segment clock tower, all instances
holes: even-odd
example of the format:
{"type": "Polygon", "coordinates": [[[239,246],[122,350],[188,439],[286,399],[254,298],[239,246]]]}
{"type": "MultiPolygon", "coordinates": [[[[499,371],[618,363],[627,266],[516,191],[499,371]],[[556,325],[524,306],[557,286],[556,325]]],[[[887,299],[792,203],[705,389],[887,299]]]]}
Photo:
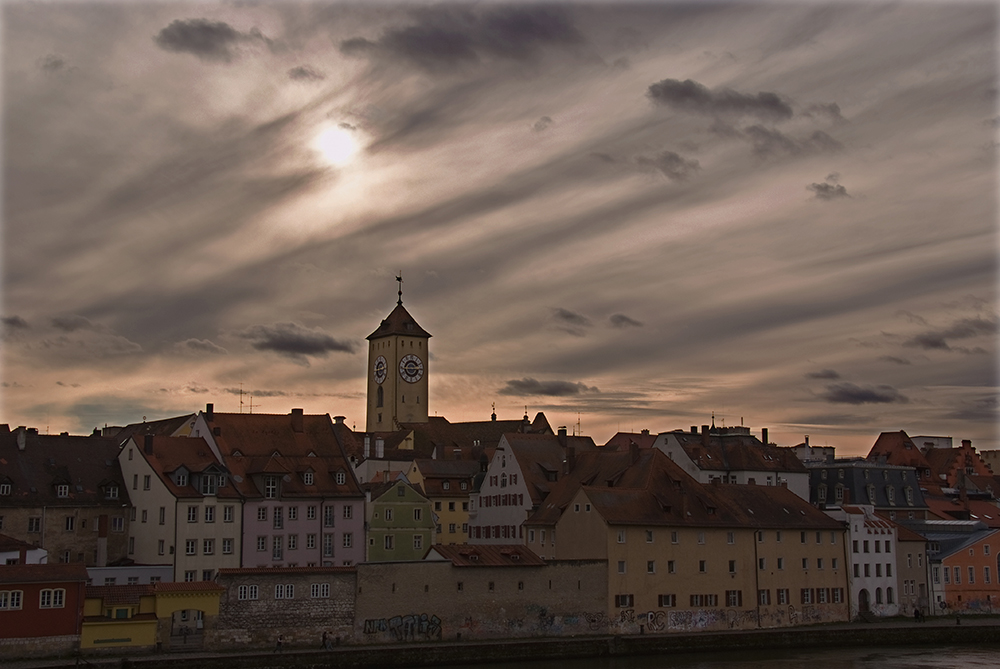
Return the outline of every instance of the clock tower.
{"type": "Polygon", "coordinates": [[[367,338],[369,342],[366,432],[388,432],[398,430],[401,423],[428,423],[428,341],[431,335],[420,327],[402,305],[401,294],[402,278],[396,277],[400,283],[399,296],[396,307],[367,338]]]}

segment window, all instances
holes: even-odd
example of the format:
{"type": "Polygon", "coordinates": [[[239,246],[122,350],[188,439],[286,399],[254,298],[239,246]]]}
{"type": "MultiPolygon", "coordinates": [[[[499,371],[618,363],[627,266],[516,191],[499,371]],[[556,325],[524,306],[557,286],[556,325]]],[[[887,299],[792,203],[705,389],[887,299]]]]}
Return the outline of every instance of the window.
{"type": "Polygon", "coordinates": [[[306,534],[306,548],[310,550],[315,549],[316,545],[316,534],[306,534]]]}
{"type": "Polygon", "coordinates": [[[267,536],[258,536],[256,539],[256,551],[267,551],[267,536]]]}
{"type": "Polygon", "coordinates": [[[983,554],[987,556],[990,555],[990,545],[988,544],[984,544],[983,547],[983,554]]]}
{"type": "Polygon", "coordinates": [[[416,521],[420,521],[422,518],[422,509],[418,508],[414,508],[416,509],[413,509],[413,519],[416,521]]]}
{"type": "Polygon", "coordinates": [[[120,533],[124,531],[124,516],[116,516],[111,518],[111,531],[120,533]]]}
{"type": "Polygon", "coordinates": [[[203,555],[214,555],[214,539],[207,538],[203,540],[203,555]]]}
{"type": "Polygon", "coordinates": [[[106,499],[113,500],[118,499],[119,493],[119,489],[117,485],[110,485],[106,487],[105,493],[106,499]]]}
{"type": "Polygon", "coordinates": [[[164,540],[159,540],[158,543],[158,555],[164,555],[165,548],[165,544],[164,540]]]}
{"type": "Polygon", "coordinates": [[[176,483],[179,487],[183,487],[187,486],[187,473],[177,473],[176,476],[176,483]]]}
{"type": "MultiPolygon", "coordinates": [[[[384,538],[384,550],[394,550],[394,535],[386,535],[384,538]]],[[[416,537],[413,538],[416,539],[416,537]]]]}
{"type": "Polygon", "coordinates": [[[240,585],[238,588],[238,600],[254,600],[258,599],[258,585],[240,585]]]}
{"type": "Polygon", "coordinates": [[[204,521],[207,523],[211,523],[215,522],[215,506],[204,506],[204,521]]]}
{"type": "Polygon", "coordinates": [[[867,554],[867,553],[871,552],[869,550],[869,541],[864,539],[863,544],[863,552],[867,554]]]}
{"type": "Polygon", "coordinates": [[[881,551],[881,542],[875,539],[874,544],[874,550],[876,554],[880,553],[881,551]]]}
{"type": "Polygon", "coordinates": [[[742,590],[726,590],[726,605],[729,607],[742,607],[742,590]]]}
{"type": "Polygon", "coordinates": [[[974,567],[969,565],[968,570],[968,583],[970,584],[974,584],[975,582],[975,574],[974,567]]]}
{"type": "Polygon", "coordinates": [[[784,568],[784,560],[782,557],[778,557],[780,558],[777,558],[777,569],[779,570],[783,570],[784,568]]]}
{"type": "Polygon", "coordinates": [[[264,495],[266,499],[275,499],[278,495],[278,478],[275,476],[266,476],[264,483],[264,495]]]}
{"type": "Polygon", "coordinates": [[[662,594],[658,596],[658,604],[660,608],[667,608],[676,607],[676,594],[668,594],[664,595],[662,594]]]}
{"type": "Polygon", "coordinates": [[[69,495],[69,484],[58,484],[57,487],[57,497],[62,498],[67,498],[69,495]]]}
{"type": "Polygon", "coordinates": [[[313,583],[310,587],[310,596],[313,598],[328,598],[330,595],[330,583],[313,583]]]}
{"type": "Polygon", "coordinates": [[[334,527],[334,508],[332,505],[324,507],[324,520],[323,518],[324,527],[334,527]]]}
{"type": "Polygon", "coordinates": [[[834,557],[831,561],[832,563],[831,565],[834,570],[838,569],[838,558],[834,557]]]}
{"type": "Polygon", "coordinates": [[[894,593],[892,587],[888,587],[886,590],[886,603],[892,605],[890,604],[894,604],[894,593]]]}
{"type": "Polygon", "coordinates": [[[727,544],[731,544],[729,545],[735,544],[735,532],[731,531],[727,532],[727,544]]]}
{"type": "Polygon", "coordinates": [[[272,560],[279,561],[283,559],[283,536],[272,536],[272,560]]]}
{"type": "Polygon", "coordinates": [[[671,531],[671,543],[674,544],[679,544],[679,535],[677,531],[671,531]]]}
{"type": "Polygon", "coordinates": [[[626,561],[618,561],[617,565],[618,573],[621,574],[625,574],[626,572],[626,561]]]}
{"type": "Polygon", "coordinates": [[[781,543],[782,539],[782,535],[781,531],[776,531],[776,542],[781,543]]]}
{"type": "Polygon", "coordinates": [[[648,561],[647,562],[647,573],[652,574],[656,573],[655,572],[655,562],[654,560],[650,560],[648,561]]]}
{"type": "Polygon", "coordinates": [[[334,535],[330,533],[323,534],[323,557],[332,557],[334,553],[334,548],[333,543],[334,535]]]}
{"type": "Polygon", "coordinates": [[[151,480],[151,475],[144,475],[143,480],[143,489],[146,490],[150,490],[151,480]]]}
{"type": "Polygon", "coordinates": [[[871,576],[870,564],[865,562],[864,567],[864,575],[866,578],[871,576]]]}
{"type": "Polygon", "coordinates": [[[336,473],[336,485],[346,485],[346,474],[342,471],[336,473]]]}
{"type": "Polygon", "coordinates": [[[158,521],[159,525],[164,525],[165,523],[165,507],[160,507],[159,510],[159,517],[158,521]]]}
{"type": "Polygon", "coordinates": [[[691,607],[709,607],[718,606],[718,595],[690,595],[690,603],[691,607]]]}
{"type": "Polygon", "coordinates": [[[233,553],[234,541],[232,538],[223,538],[222,541],[222,553],[228,555],[233,553]]]}
{"type": "Polygon", "coordinates": [[[626,543],[626,532],[623,530],[619,530],[617,536],[617,543],[622,544],[626,543]]]}
{"type": "Polygon", "coordinates": [[[653,531],[649,530],[645,531],[646,537],[646,542],[649,543],[653,543],[653,531]]]}
{"type": "Polygon", "coordinates": [[[143,509],[141,513],[141,521],[142,523],[146,523],[148,518],[148,514],[147,510],[143,509]]]}
{"type": "Polygon", "coordinates": [[[888,554],[891,553],[891,541],[889,540],[885,540],[884,545],[885,543],[884,552],[888,554]]]}
{"type": "Polygon", "coordinates": [[[135,551],[135,537],[131,536],[128,540],[128,554],[132,555],[135,551]]]}
{"type": "Polygon", "coordinates": [[[196,523],[198,520],[198,506],[189,506],[187,510],[187,523],[196,523]]]}
{"type": "Polygon", "coordinates": [[[288,538],[287,546],[289,550],[296,550],[298,541],[298,535],[294,534],[290,534],[288,538]]]}
{"type": "Polygon", "coordinates": [[[305,485],[310,486],[314,484],[314,472],[305,472],[303,475],[303,481],[305,485]]]}
{"type": "Polygon", "coordinates": [[[190,540],[186,540],[185,547],[185,554],[189,556],[196,555],[197,547],[197,540],[193,539],[188,539],[190,540]]]}
{"type": "Polygon", "coordinates": [[[766,589],[758,590],[758,602],[757,602],[759,606],[769,606],[771,602],[770,590],[766,589]]]}
{"type": "Polygon", "coordinates": [[[675,561],[673,560],[668,560],[667,565],[667,572],[671,574],[672,574],[676,573],[675,566],[675,561]]]}
{"type": "Polygon", "coordinates": [[[75,531],[75,517],[71,516],[65,517],[65,531],[75,531]]]}
{"type": "Polygon", "coordinates": [[[707,571],[707,564],[705,560],[700,560],[699,563],[699,572],[702,573],[706,573],[707,571]]]}
{"type": "Polygon", "coordinates": [[[30,533],[37,533],[41,531],[41,517],[28,517],[28,527],[27,531],[30,533]]]}
{"type": "Polygon", "coordinates": [[[804,588],[800,590],[800,604],[809,604],[813,603],[813,590],[808,588],[804,588]]]}
{"type": "Polygon", "coordinates": [[[759,570],[765,570],[766,568],[766,558],[762,557],[758,559],[758,566],[759,570]]]}
{"type": "Polygon", "coordinates": [[[317,506],[307,506],[307,510],[306,515],[307,520],[315,520],[317,516],[317,506]]]}
{"type": "Polygon", "coordinates": [[[342,517],[345,519],[351,519],[353,512],[353,505],[349,504],[345,504],[342,509],[342,517]]]}
{"type": "Polygon", "coordinates": [[[259,507],[257,510],[257,521],[266,521],[268,516],[268,511],[267,507],[259,507]]]}
{"type": "Polygon", "coordinates": [[[456,532],[456,525],[455,523],[451,523],[450,525],[449,523],[449,533],[453,533],[452,534],[456,532]]]}
{"type": "Polygon", "coordinates": [[[234,516],[234,507],[228,505],[223,507],[223,522],[233,522],[234,516]]]}
{"type": "MultiPolygon", "coordinates": [[[[421,550],[423,541],[423,535],[419,534],[413,535],[413,548],[416,550],[421,550]]],[[[391,545],[386,547],[391,549],[391,545]]]]}
{"type": "Polygon", "coordinates": [[[0,610],[18,610],[22,608],[23,591],[17,590],[11,591],[0,591],[0,610]]]}
{"type": "Polygon", "coordinates": [[[353,542],[352,533],[347,532],[342,535],[342,544],[344,548],[351,548],[353,542]]]}
{"type": "Polygon", "coordinates": [[[215,495],[217,486],[217,477],[213,474],[201,474],[201,495],[215,495]]]}
{"type": "Polygon", "coordinates": [[[955,584],[961,584],[961,576],[960,567],[956,566],[953,568],[954,580],[953,578],[955,584]]]}
{"type": "Polygon", "coordinates": [[[800,532],[800,543],[804,544],[807,543],[807,534],[805,531],[801,531],[803,532],[800,532]]]}
{"type": "Polygon", "coordinates": [[[856,563],[853,566],[853,574],[854,578],[859,578],[860,576],[860,565],[856,563]]]}
{"type": "Polygon", "coordinates": [[[703,532],[699,532],[697,538],[697,543],[700,544],[705,544],[705,533],[703,532]]]}
{"type": "MultiPolygon", "coordinates": [[[[388,522],[393,521],[393,508],[386,508],[384,511],[384,520],[388,522]]],[[[399,489],[402,490],[402,488],[399,489]]]]}
{"type": "Polygon", "coordinates": [[[275,586],[275,592],[274,599],[294,599],[294,584],[279,584],[275,586]]]}
{"type": "Polygon", "coordinates": [[[283,508],[279,506],[274,508],[272,516],[273,518],[273,529],[283,529],[283,508]]]}
{"type": "Polygon", "coordinates": [[[618,608],[628,608],[634,606],[634,595],[630,594],[622,594],[618,595],[615,595],[615,606],[618,608]]]}
{"type": "Polygon", "coordinates": [[[65,590],[60,588],[61,589],[44,589],[40,591],[40,597],[39,608],[63,608],[65,600],[65,590]]]}
{"type": "Polygon", "coordinates": [[[298,516],[298,506],[292,506],[287,508],[287,519],[291,521],[297,520],[298,516]]]}
{"type": "Polygon", "coordinates": [[[196,580],[197,572],[194,570],[189,570],[184,572],[184,582],[193,582],[196,580]]]}
{"type": "Polygon", "coordinates": [[[990,566],[984,566],[984,583],[989,584],[991,583],[991,573],[990,566]]]}
{"type": "Polygon", "coordinates": [[[11,494],[11,483],[2,483],[0,486],[0,495],[6,496],[11,494]]]}
{"type": "Polygon", "coordinates": [[[729,573],[732,574],[736,573],[736,561],[734,560],[729,560],[729,573]]]}

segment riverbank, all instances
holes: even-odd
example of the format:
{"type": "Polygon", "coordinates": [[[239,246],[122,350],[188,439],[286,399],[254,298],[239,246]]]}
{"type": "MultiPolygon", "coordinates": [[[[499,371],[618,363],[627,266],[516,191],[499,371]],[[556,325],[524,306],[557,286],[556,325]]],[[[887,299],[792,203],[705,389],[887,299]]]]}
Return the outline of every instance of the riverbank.
{"type": "Polygon", "coordinates": [[[339,647],[329,650],[288,648],[280,652],[183,653],[73,657],[5,662],[5,669],[61,669],[83,667],[94,669],[313,669],[361,669],[392,667],[426,667],[460,663],[467,664],[534,660],[632,656],[710,651],[815,648],[970,645],[1000,644],[1000,617],[962,617],[960,625],[954,617],[930,619],[922,624],[904,618],[870,623],[848,623],[764,630],[679,634],[653,634],[463,642],[436,642],[339,647]]]}

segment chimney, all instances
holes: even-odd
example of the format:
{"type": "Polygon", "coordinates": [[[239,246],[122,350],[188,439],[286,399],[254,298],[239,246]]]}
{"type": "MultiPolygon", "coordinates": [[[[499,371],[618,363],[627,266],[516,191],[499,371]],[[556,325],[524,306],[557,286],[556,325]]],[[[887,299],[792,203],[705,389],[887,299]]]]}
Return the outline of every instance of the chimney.
{"type": "Polygon", "coordinates": [[[144,452],[148,455],[153,455],[153,445],[154,435],[150,434],[145,434],[144,437],[143,448],[144,452]]]}
{"type": "Polygon", "coordinates": [[[701,425],[702,435],[702,445],[706,447],[709,445],[709,433],[710,427],[707,425],[701,425]]]}
{"type": "Polygon", "coordinates": [[[290,415],[292,428],[294,432],[300,433],[304,432],[303,408],[293,408],[290,415]]]}
{"type": "Polygon", "coordinates": [[[690,431],[691,434],[698,434],[698,430],[697,426],[691,426],[690,431]]]}
{"type": "Polygon", "coordinates": [[[962,440],[962,447],[971,449],[972,448],[972,444],[971,440],[962,440]]]}
{"type": "Polygon", "coordinates": [[[650,434],[649,430],[647,429],[642,429],[641,432],[642,435],[647,436],[650,434]]]}
{"type": "Polygon", "coordinates": [[[17,433],[17,445],[19,451],[24,451],[26,447],[26,430],[24,426],[19,426],[16,431],[17,433]]]}
{"type": "Polygon", "coordinates": [[[205,416],[206,420],[210,422],[214,420],[214,403],[207,403],[206,405],[205,416]]]}
{"type": "Polygon", "coordinates": [[[639,457],[639,445],[634,442],[630,442],[629,446],[630,462],[634,464],[638,461],[639,457]]]}
{"type": "Polygon", "coordinates": [[[339,425],[343,425],[346,418],[346,417],[341,415],[339,416],[334,416],[334,420],[335,424],[339,425]]]}
{"type": "Polygon", "coordinates": [[[560,426],[557,431],[558,440],[560,445],[565,448],[567,444],[567,426],[560,426]]]}
{"type": "Polygon", "coordinates": [[[762,435],[761,440],[764,445],[768,445],[769,441],[768,440],[768,428],[762,428],[762,435]]]}
{"type": "Polygon", "coordinates": [[[804,443],[806,447],[809,447],[809,435],[804,435],[804,443]]]}
{"type": "Polygon", "coordinates": [[[566,449],[566,453],[567,473],[572,472],[575,468],[575,447],[571,446],[566,449]]]}

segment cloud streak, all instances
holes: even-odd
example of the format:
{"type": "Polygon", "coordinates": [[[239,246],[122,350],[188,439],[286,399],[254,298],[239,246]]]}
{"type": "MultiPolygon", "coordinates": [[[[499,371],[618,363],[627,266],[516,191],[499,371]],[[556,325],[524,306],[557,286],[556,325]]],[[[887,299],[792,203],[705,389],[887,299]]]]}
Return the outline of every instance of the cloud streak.
{"type": "Polygon", "coordinates": [[[520,379],[508,380],[503,388],[498,391],[500,395],[521,396],[538,396],[567,397],[599,392],[597,387],[589,387],[582,383],[574,383],[565,381],[551,380],[541,381],[528,377],[520,379]]]}

